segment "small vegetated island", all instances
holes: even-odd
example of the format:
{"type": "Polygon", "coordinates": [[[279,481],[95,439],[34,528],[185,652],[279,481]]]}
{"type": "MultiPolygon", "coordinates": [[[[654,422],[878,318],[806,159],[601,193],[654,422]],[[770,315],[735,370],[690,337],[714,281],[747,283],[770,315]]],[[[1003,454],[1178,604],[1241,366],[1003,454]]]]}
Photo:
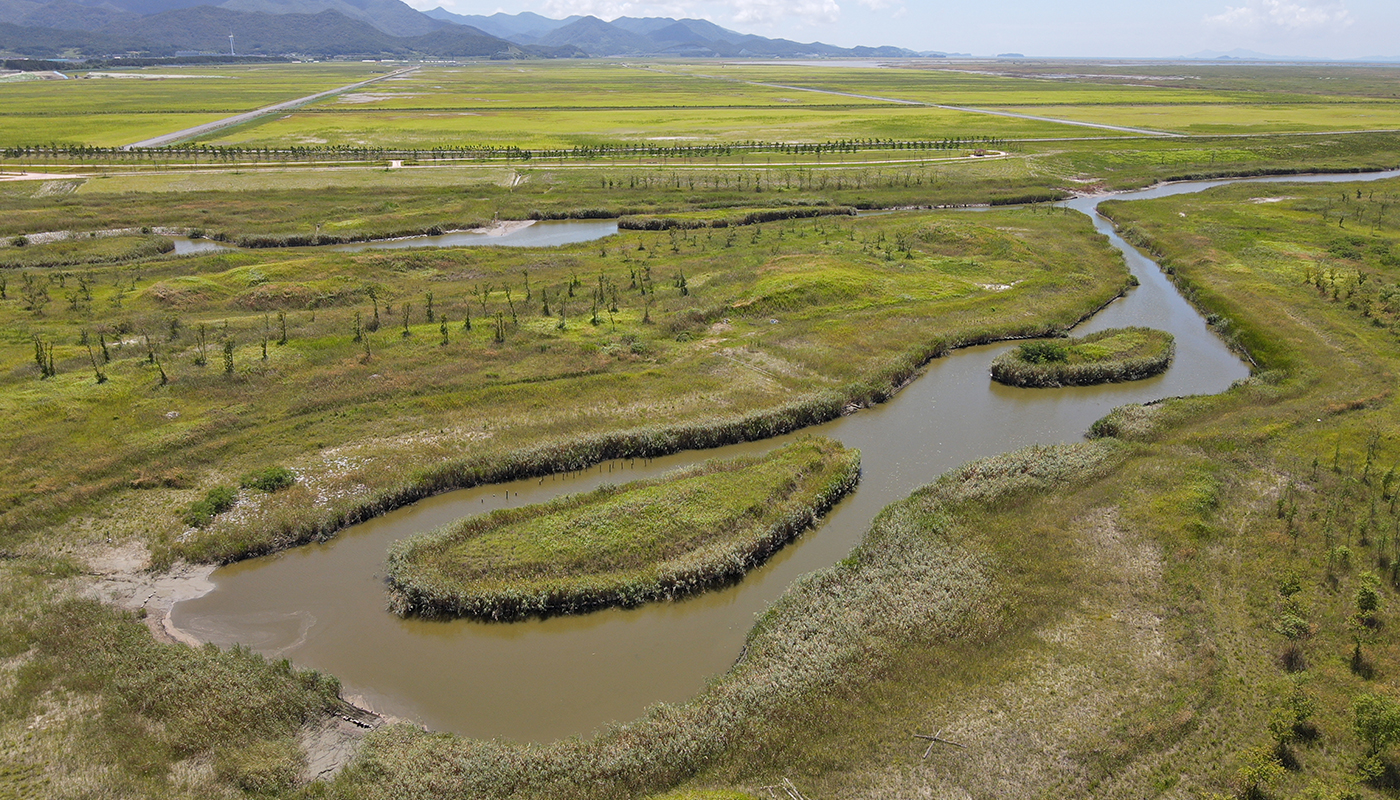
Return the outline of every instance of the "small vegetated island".
{"type": "Polygon", "coordinates": [[[1162,373],[1168,368],[1174,355],[1174,337],[1166,332],[1143,327],[1109,329],[1070,340],[1040,340],[1028,342],[997,357],[991,364],[991,377],[1000,383],[1023,387],[1054,387],[1070,385],[1087,385],[1138,380],[1162,373]]]}
{"type": "Polygon", "coordinates": [[[806,437],[763,456],[710,461],[654,479],[610,486],[548,502],[464,519],[395,544],[389,554],[390,608],[401,615],[462,616],[507,620],[531,616],[582,612],[606,606],[628,606],[685,595],[732,580],[763,561],[829,510],[859,480],[859,452],[824,438],[806,437]]]}

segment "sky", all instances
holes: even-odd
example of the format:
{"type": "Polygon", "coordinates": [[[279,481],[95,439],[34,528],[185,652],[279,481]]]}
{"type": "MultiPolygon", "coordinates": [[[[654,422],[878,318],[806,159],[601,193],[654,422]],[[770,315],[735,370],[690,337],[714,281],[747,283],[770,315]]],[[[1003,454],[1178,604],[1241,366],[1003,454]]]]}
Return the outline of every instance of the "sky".
{"type": "Polygon", "coordinates": [[[984,0],[973,2],[914,0],[516,0],[504,6],[502,0],[407,0],[424,11],[439,5],[459,14],[532,11],[553,18],[590,14],[610,21],[618,16],[700,18],[740,32],[804,41],[820,41],[840,46],[893,45],[913,49],[991,55],[1014,52],[1030,56],[1168,57],[1240,49],[1275,55],[1341,59],[1374,56],[1400,56],[1400,3],[1395,0],[1077,0],[1072,1],[984,0]]]}

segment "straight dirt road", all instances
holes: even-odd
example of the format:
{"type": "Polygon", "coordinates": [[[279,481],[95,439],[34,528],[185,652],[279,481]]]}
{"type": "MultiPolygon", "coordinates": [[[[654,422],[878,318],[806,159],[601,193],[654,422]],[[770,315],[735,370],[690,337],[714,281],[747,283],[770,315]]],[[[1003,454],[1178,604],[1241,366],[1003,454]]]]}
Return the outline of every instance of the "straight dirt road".
{"type": "Polygon", "coordinates": [[[320,99],[360,88],[370,84],[396,77],[415,71],[418,67],[409,67],[360,82],[262,108],[123,146],[123,150],[160,147],[227,127],[244,123],[265,115],[292,109],[320,99]]]}

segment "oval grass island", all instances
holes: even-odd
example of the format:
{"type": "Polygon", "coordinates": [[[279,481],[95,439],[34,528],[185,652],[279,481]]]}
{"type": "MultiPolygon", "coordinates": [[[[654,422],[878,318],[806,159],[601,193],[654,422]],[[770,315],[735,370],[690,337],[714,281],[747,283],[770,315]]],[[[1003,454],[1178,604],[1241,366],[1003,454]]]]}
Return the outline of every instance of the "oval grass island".
{"type": "Polygon", "coordinates": [[[407,616],[463,616],[499,620],[582,612],[608,606],[628,606],[689,594],[732,581],[766,559],[830,509],[859,480],[859,452],[824,438],[806,437],[763,456],[710,461],[651,480],[608,486],[544,503],[467,518],[395,543],[389,550],[387,577],[392,612],[407,616]]]}
{"type": "Polygon", "coordinates": [[[1087,385],[1138,380],[1162,373],[1170,366],[1175,350],[1173,334],[1145,327],[1127,327],[1109,329],[1070,340],[1040,340],[1026,343],[997,357],[991,364],[991,377],[1000,383],[1022,387],[1055,387],[1071,385],[1087,385]]]}

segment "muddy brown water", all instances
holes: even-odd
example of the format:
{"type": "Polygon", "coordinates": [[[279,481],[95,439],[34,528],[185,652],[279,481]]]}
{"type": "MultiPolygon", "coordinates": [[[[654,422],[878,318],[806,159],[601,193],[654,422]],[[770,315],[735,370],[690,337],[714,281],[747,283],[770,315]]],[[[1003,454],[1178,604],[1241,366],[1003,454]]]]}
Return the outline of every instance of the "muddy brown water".
{"type": "MultiPolygon", "coordinates": [[[[614,482],[650,477],[700,459],[768,451],[797,435],[644,461],[609,462],[586,471],[441,494],[343,531],[335,540],[221,568],[213,574],[214,591],[175,606],[171,621],[183,631],[216,645],[247,644],[260,652],[337,675],[350,695],[379,712],[409,718],[435,729],[475,737],[541,741],[586,734],[601,724],[637,717],[651,703],[685,701],[733,663],[754,620],[794,579],[837,562],[854,547],[878,511],[961,463],[1024,446],[1080,440],[1093,421],[1117,406],[1174,396],[1218,392],[1248,375],[1248,368],[1222,345],[1151,261],[1123,243],[1097,216],[1094,222],[1122,251],[1141,284],[1076,329],[1076,334],[1125,325],[1144,325],[1172,331],[1177,341],[1175,365],[1158,377],[1127,384],[1049,390],[1008,388],[988,379],[988,364],[1011,344],[967,348],[930,363],[924,373],[888,403],[802,432],[829,436],[862,451],[862,482],[816,529],[807,533],[734,586],[676,602],[509,624],[401,619],[386,612],[382,574],[386,548],[392,542],[470,514],[536,502],[614,482]]],[[[1199,191],[1222,181],[1176,184],[1114,197],[1136,199],[1199,191]]],[[[1079,198],[1065,205],[1091,215],[1100,198],[1079,198]]],[[[1317,176],[1289,180],[1360,180],[1393,174],[1317,176]]]]}

